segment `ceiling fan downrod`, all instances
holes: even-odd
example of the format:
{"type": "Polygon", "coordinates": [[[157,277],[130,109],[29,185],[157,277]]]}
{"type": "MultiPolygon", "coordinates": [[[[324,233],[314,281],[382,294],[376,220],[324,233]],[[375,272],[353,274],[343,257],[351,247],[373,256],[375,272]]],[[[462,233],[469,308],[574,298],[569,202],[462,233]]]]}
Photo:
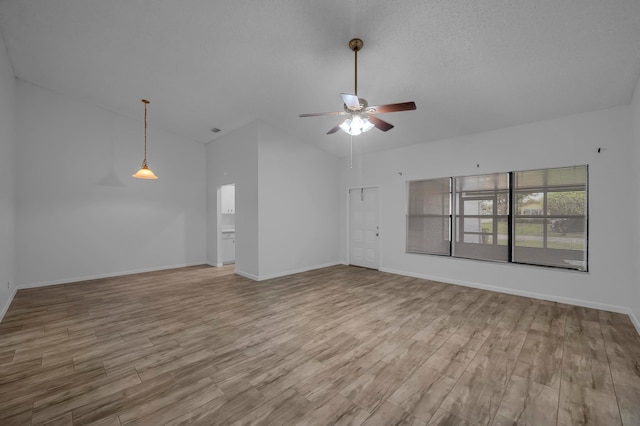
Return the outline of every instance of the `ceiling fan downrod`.
{"type": "Polygon", "coordinates": [[[354,95],[357,96],[357,79],[358,75],[357,70],[357,57],[358,51],[362,49],[363,45],[363,41],[359,38],[355,38],[351,40],[350,39],[349,46],[353,52],[354,50],[355,62],[355,73],[354,71],[355,77],[354,79],[355,83],[355,88],[354,95]]]}

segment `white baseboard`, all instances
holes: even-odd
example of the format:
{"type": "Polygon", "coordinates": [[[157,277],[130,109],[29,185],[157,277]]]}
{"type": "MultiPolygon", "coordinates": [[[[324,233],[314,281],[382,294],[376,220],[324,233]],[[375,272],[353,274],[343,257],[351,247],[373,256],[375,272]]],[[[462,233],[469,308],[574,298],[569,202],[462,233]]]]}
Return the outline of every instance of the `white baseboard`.
{"type": "Polygon", "coordinates": [[[640,322],[633,311],[631,310],[630,309],[628,314],[632,323],[633,323],[639,335],[640,333],[640,322]]]}
{"type": "Polygon", "coordinates": [[[461,280],[454,280],[449,278],[409,272],[386,268],[381,268],[380,271],[401,275],[458,285],[519,296],[568,304],[630,315],[632,311],[627,307],[577,299],[519,290],[482,284],[461,280]]]}
{"type": "Polygon", "coordinates": [[[298,269],[285,271],[277,273],[264,275],[256,275],[241,271],[237,269],[235,271],[236,274],[256,281],[263,281],[276,278],[287,276],[299,273],[307,272],[313,270],[334,266],[341,264],[340,262],[332,262],[329,263],[301,268],[298,269]]]}
{"type": "Polygon", "coordinates": [[[14,288],[11,293],[5,304],[0,312],[0,322],[2,321],[10,306],[16,294],[17,290],[18,289],[14,288]]]}
{"type": "Polygon", "coordinates": [[[235,274],[239,275],[246,278],[256,281],[259,281],[259,277],[255,275],[249,273],[236,269],[234,270],[235,274]]]}
{"type": "Polygon", "coordinates": [[[338,265],[340,262],[333,262],[329,263],[301,268],[267,275],[262,275],[258,277],[258,281],[268,280],[271,279],[301,273],[324,268],[338,265]]]}
{"type": "Polygon", "coordinates": [[[17,285],[17,289],[24,289],[41,287],[55,285],[73,283],[98,279],[109,278],[127,275],[158,271],[172,269],[194,266],[203,265],[207,263],[201,262],[195,263],[181,264],[132,270],[87,276],[68,278],[57,280],[17,285]]]}

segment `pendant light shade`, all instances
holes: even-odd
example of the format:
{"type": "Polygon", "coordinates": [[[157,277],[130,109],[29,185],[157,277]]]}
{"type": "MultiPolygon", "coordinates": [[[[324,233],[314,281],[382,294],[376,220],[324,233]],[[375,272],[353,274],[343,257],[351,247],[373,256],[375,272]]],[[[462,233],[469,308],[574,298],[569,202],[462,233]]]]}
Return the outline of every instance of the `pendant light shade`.
{"type": "Polygon", "coordinates": [[[138,170],[135,174],[132,175],[132,177],[142,179],[158,179],[158,177],[150,170],[146,164],[143,164],[142,168],[138,170]]]}
{"type": "Polygon", "coordinates": [[[143,98],[142,101],[145,105],[144,122],[144,158],[141,169],[140,169],[131,177],[142,179],[158,179],[158,177],[148,168],[146,156],[147,138],[147,106],[151,102],[143,98]]]}

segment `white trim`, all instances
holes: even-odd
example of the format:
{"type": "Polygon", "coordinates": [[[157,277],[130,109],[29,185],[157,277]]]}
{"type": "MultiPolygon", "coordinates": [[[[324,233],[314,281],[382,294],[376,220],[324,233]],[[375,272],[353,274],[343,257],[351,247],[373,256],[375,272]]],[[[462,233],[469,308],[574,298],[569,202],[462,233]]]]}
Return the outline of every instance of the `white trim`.
{"type": "MultiPolygon", "coordinates": [[[[346,253],[346,265],[351,265],[350,260],[350,221],[351,217],[350,214],[351,210],[350,197],[350,191],[360,189],[370,189],[374,188],[378,190],[378,197],[377,201],[378,207],[378,234],[380,233],[381,213],[381,205],[380,201],[381,185],[364,185],[360,186],[354,186],[346,188],[346,253]]],[[[381,270],[380,267],[381,260],[380,257],[380,241],[378,237],[378,268],[375,270],[381,270]]]]}
{"type": "Polygon", "coordinates": [[[17,288],[14,288],[11,293],[5,305],[0,312],[0,321],[1,323],[10,306],[17,292],[17,288]]]}
{"type": "MultiPolygon", "coordinates": [[[[216,199],[216,219],[217,223],[216,232],[216,245],[217,255],[216,257],[217,267],[220,267],[226,264],[235,263],[236,259],[234,255],[234,261],[227,262],[223,262],[222,243],[222,219],[223,215],[222,210],[222,188],[225,186],[234,186],[234,207],[235,205],[237,184],[233,183],[220,184],[222,185],[217,186],[216,199]]],[[[235,206],[234,208],[234,216],[235,214],[235,206]]],[[[234,220],[235,222],[235,215],[234,220]]]]}
{"type": "Polygon", "coordinates": [[[334,266],[339,265],[339,262],[332,262],[329,263],[307,267],[271,274],[259,276],[257,280],[260,281],[296,274],[310,271],[334,266]]]}
{"type": "Polygon", "coordinates": [[[346,265],[350,265],[350,192],[351,188],[347,186],[345,195],[346,209],[346,248],[346,265]]]}
{"type": "Polygon", "coordinates": [[[217,265],[223,266],[222,255],[222,208],[221,204],[222,192],[222,185],[217,186],[216,197],[216,258],[215,260],[217,265]]]}
{"type": "Polygon", "coordinates": [[[461,280],[456,280],[448,278],[428,275],[403,271],[387,268],[379,269],[384,272],[445,283],[475,288],[502,293],[531,298],[556,302],[597,309],[629,315],[640,335],[640,328],[637,320],[632,317],[632,311],[627,307],[596,302],[579,299],[551,295],[511,289],[510,288],[500,287],[482,284],[461,280]]]}
{"type": "Polygon", "coordinates": [[[255,281],[259,281],[260,280],[258,276],[245,272],[244,272],[237,269],[234,272],[235,274],[255,281]]]}
{"type": "Polygon", "coordinates": [[[631,321],[635,327],[639,335],[640,333],[640,322],[633,311],[634,310],[629,309],[629,313],[628,314],[630,318],[631,321]]]}
{"type": "Polygon", "coordinates": [[[334,266],[339,265],[343,263],[337,261],[334,262],[306,267],[301,268],[293,270],[285,271],[277,273],[265,275],[259,276],[261,275],[256,276],[256,275],[237,270],[234,272],[238,275],[251,279],[255,281],[263,281],[267,280],[296,274],[310,271],[334,266]]]}
{"type": "Polygon", "coordinates": [[[33,283],[17,285],[17,289],[24,289],[42,287],[54,285],[73,283],[99,279],[115,277],[127,275],[173,269],[202,265],[208,265],[204,262],[194,262],[196,263],[191,263],[148,268],[139,269],[127,271],[123,271],[111,273],[80,277],[69,278],[44,282],[33,283]]]}

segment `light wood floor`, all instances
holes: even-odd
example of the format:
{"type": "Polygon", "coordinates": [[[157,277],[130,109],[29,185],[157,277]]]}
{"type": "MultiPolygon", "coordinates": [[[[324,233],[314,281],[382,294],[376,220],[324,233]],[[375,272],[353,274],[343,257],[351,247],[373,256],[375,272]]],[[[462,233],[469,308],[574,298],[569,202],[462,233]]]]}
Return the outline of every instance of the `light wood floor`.
{"type": "Polygon", "coordinates": [[[535,425],[640,425],[640,338],[628,318],[624,315],[507,295],[345,266],[334,267],[257,283],[232,274],[233,267],[215,268],[202,266],[19,291],[0,327],[0,424],[91,424],[109,425],[142,424],[245,424],[488,425],[526,424],[535,425]]]}

